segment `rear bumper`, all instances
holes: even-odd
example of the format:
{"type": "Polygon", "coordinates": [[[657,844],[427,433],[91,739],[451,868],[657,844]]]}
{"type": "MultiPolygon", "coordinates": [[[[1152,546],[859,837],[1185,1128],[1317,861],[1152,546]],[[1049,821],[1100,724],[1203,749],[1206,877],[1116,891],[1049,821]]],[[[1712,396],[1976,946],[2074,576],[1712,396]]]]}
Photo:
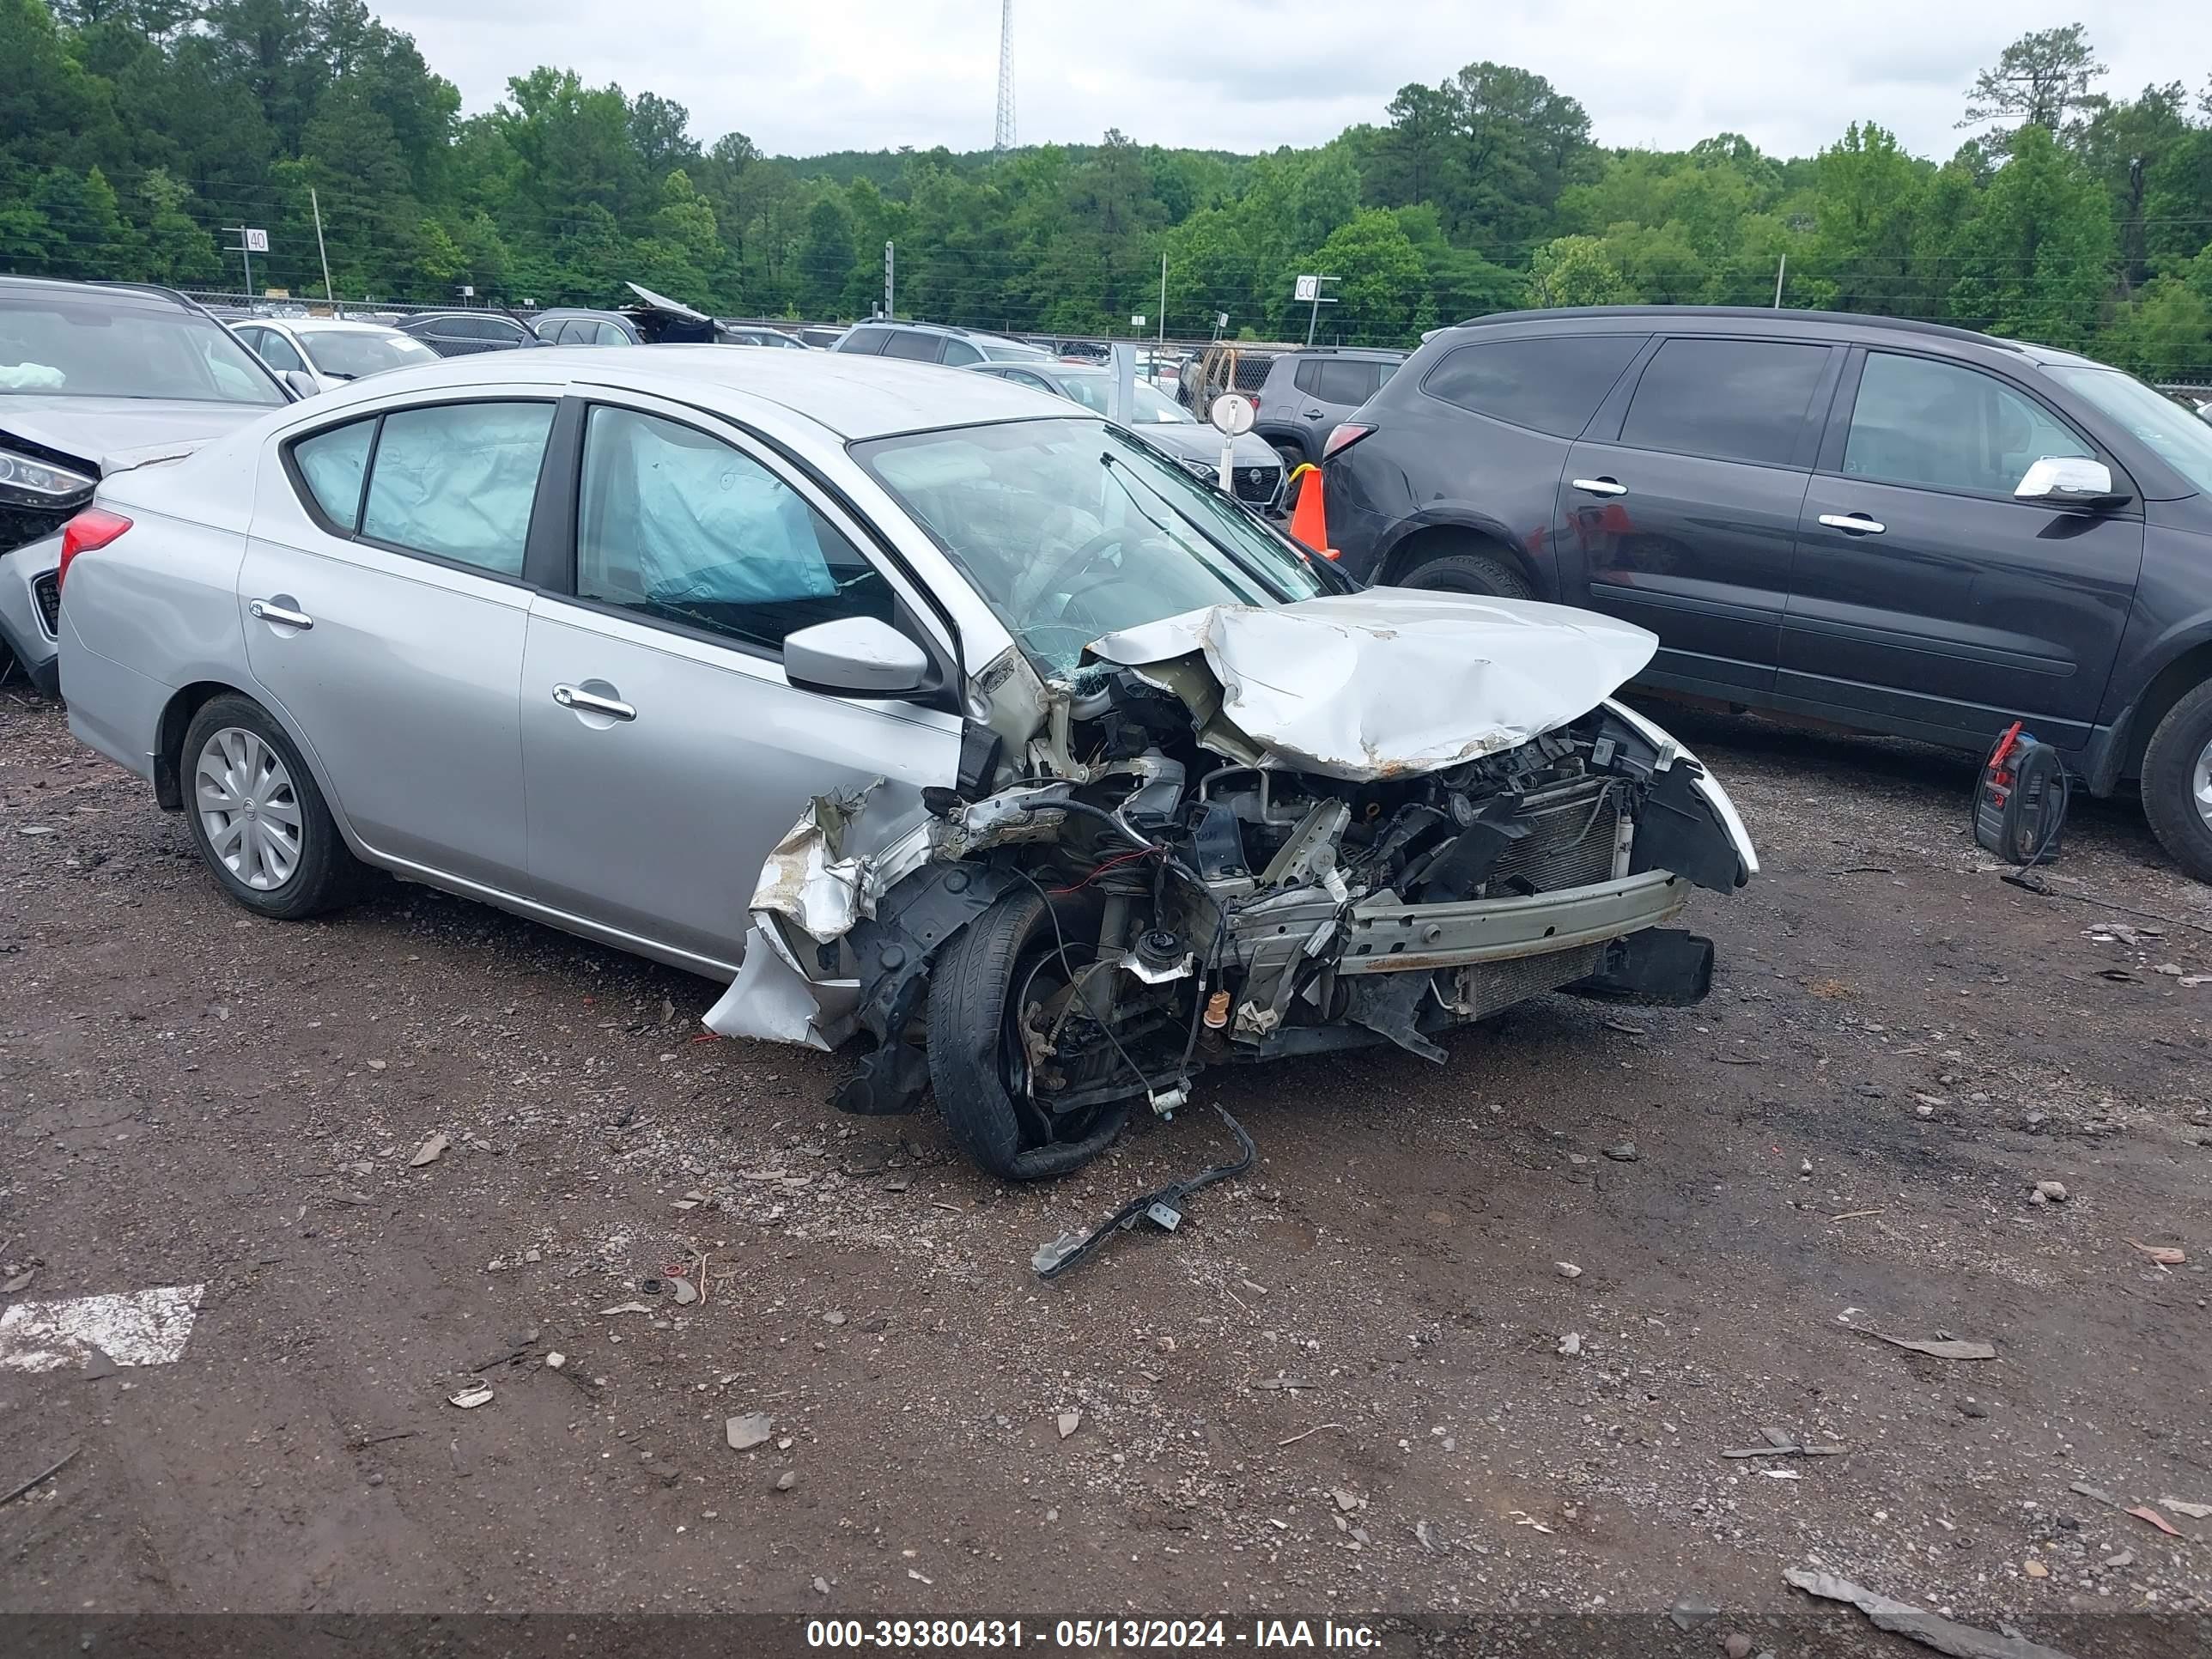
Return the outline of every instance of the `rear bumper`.
{"type": "Polygon", "coordinates": [[[1579,887],[1528,896],[1431,905],[1407,905],[1376,896],[1353,907],[1339,972],[1346,975],[1439,970],[1546,956],[1603,944],[1670,921],[1686,905],[1692,885],[1669,872],[1656,870],[1579,887]]]}

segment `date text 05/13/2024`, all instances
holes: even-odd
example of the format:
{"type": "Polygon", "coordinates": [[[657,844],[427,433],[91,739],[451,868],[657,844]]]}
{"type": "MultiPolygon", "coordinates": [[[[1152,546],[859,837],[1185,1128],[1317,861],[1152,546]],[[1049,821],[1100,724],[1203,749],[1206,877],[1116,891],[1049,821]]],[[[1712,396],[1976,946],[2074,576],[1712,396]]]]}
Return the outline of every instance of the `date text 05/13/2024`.
{"type": "Polygon", "coordinates": [[[1381,1636],[1370,1625],[1261,1618],[1241,1624],[1222,1619],[1156,1619],[1120,1618],[1042,1620],[984,1619],[809,1620],[805,1632],[808,1648],[826,1650],[938,1650],[1049,1648],[1070,1651],[1117,1651],[1243,1647],[1259,1650],[1334,1649],[1374,1652],[1382,1649],[1381,1636]]]}

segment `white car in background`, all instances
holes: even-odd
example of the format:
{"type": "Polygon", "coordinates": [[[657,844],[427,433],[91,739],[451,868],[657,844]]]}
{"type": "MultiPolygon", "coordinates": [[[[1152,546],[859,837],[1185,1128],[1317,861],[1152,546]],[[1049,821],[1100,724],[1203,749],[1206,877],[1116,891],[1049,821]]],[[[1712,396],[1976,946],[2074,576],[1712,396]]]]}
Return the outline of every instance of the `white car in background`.
{"type": "Polygon", "coordinates": [[[440,360],[431,347],[398,329],[375,323],[311,318],[256,318],[231,323],[231,331],[278,374],[306,377],[287,382],[303,394],[329,391],[351,381],[395,368],[420,367],[440,360]]]}

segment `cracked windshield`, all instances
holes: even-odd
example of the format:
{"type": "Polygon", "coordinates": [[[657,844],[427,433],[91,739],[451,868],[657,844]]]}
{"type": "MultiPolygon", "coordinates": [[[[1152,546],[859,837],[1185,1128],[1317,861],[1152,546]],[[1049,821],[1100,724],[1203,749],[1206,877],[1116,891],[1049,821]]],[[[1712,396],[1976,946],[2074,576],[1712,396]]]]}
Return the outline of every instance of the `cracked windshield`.
{"type": "Polygon", "coordinates": [[[1099,422],[1022,422],[921,434],[855,445],[853,453],[929,531],[1032,658],[1057,673],[1073,668],[1085,646],[1103,635],[1216,604],[1266,605],[1314,597],[1325,590],[1301,556],[1214,491],[1189,479],[1145,447],[1099,422]]]}

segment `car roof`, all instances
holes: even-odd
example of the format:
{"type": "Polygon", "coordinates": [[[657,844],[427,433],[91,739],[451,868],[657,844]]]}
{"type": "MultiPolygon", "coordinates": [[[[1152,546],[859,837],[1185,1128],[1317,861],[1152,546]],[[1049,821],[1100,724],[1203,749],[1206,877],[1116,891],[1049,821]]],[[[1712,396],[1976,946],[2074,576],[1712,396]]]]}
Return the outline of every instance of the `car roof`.
{"type": "Polygon", "coordinates": [[[905,330],[1016,346],[1027,349],[1044,352],[1044,348],[1032,346],[1027,342],[1008,336],[951,325],[909,319],[866,319],[852,325],[852,331],[867,328],[905,330]]]}
{"type": "Polygon", "coordinates": [[[1587,324],[1599,332],[1615,324],[1647,332],[1655,323],[1690,331],[1740,334],[1751,331],[1864,343],[1906,334],[1930,345],[1943,342],[1956,347],[2028,356],[2039,362],[2082,361],[2054,350],[1948,325],[1863,313],[1763,307],[1632,305],[1610,307],[1543,308],[1492,313],[1468,319],[1439,332],[1457,336],[1477,331],[1519,329],[1524,325],[1548,326],[1561,322],[1587,324]]]}
{"type": "MultiPolygon", "coordinates": [[[[614,352],[591,347],[550,347],[532,351],[477,354],[384,374],[358,384],[363,401],[410,390],[546,382],[626,387],[741,417],[749,401],[776,405],[850,441],[915,431],[1037,417],[1091,418],[1085,410],[988,375],[935,365],[857,354],[752,350],[699,343],[660,345],[647,352],[614,352]],[[727,396],[702,397],[706,388],[727,396]]],[[[335,409],[341,392],[316,400],[335,409]]]]}
{"type": "Polygon", "coordinates": [[[242,321],[283,326],[302,332],[356,332],[378,334],[398,331],[392,325],[360,319],[307,317],[304,318],[275,318],[240,319],[242,321]]]}
{"type": "Polygon", "coordinates": [[[46,296],[58,301],[98,301],[121,308],[204,313],[180,295],[158,285],[79,282],[65,279],[0,274],[0,293],[24,293],[46,296]]]}

